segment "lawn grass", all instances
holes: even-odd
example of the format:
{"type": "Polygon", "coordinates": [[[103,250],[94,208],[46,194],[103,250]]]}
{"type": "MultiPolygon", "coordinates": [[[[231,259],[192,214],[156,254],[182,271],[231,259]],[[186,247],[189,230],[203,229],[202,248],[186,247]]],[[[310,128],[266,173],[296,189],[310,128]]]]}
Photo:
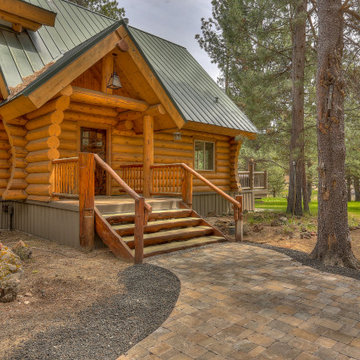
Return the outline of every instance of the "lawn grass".
{"type": "MultiPolygon", "coordinates": [[[[270,210],[276,212],[285,213],[287,206],[287,202],[286,198],[273,198],[269,197],[255,201],[255,208],[258,209],[270,210]]],[[[360,202],[353,201],[348,203],[348,214],[350,219],[354,218],[357,222],[360,221],[360,202]]],[[[312,216],[316,216],[318,211],[318,204],[316,200],[312,200],[310,204],[310,213],[312,216]]]]}

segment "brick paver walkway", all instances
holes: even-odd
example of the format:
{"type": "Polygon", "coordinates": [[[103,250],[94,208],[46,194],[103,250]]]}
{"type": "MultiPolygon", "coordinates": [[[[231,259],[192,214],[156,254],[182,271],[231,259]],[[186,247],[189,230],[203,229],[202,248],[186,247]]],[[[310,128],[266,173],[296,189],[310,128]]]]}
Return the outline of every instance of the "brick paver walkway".
{"type": "Polygon", "coordinates": [[[149,359],[176,360],[199,359],[287,359],[305,360],[322,359],[327,360],[360,359],[360,282],[353,279],[321,272],[311,268],[303,266],[285,255],[270,250],[243,244],[229,243],[200,248],[190,252],[159,256],[147,262],[167,268],[176,274],[181,281],[181,293],[175,308],[170,316],[160,328],[129,350],[128,354],[118,358],[122,360],[149,359]]]}

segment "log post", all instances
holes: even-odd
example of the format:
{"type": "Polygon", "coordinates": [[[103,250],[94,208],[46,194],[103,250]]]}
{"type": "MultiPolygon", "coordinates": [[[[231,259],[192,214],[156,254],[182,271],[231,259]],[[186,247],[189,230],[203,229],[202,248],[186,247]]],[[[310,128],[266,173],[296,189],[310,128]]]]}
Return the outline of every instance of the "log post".
{"type": "Polygon", "coordinates": [[[144,229],[145,215],[145,200],[142,196],[139,200],[135,200],[135,230],[134,234],[135,250],[135,263],[140,265],[143,261],[143,249],[144,245],[143,238],[144,229]]]}
{"type": "Polygon", "coordinates": [[[101,77],[102,75],[101,82],[101,91],[104,93],[108,94],[112,94],[112,89],[108,88],[107,89],[108,82],[113,72],[113,58],[111,54],[107,54],[102,60],[101,77]]]}
{"type": "Polygon", "coordinates": [[[94,154],[90,153],[79,153],[79,206],[80,228],[80,245],[85,249],[91,251],[94,247],[94,206],[95,188],[94,184],[95,176],[95,165],[94,154]]]}
{"type": "Polygon", "coordinates": [[[268,189],[268,173],[266,169],[264,172],[264,189],[268,189]]]}
{"type": "Polygon", "coordinates": [[[254,188],[254,160],[251,159],[249,162],[248,168],[249,170],[249,186],[252,191],[254,188]]]}
{"type": "Polygon", "coordinates": [[[243,239],[243,211],[242,213],[243,205],[243,197],[242,195],[238,195],[234,198],[240,203],[240,208],[234,206],[234,210],[235,230],[235,241],[242,241],[243,239]]]}
{"type": "Polygon", "coordinates": [[[150,197],[152,180],[151,173],[151,167],[154,162],[154,117],[149,115],[145,115],[143,119],[143,134],[144,138],[143,155],[143,195],[145,198],[150,197]]]}
{"type": "Polygon", "coordinates": [[[193,175],[189,172],[185,170],[184,171],[185,173],[183,182],[182,187],[182,199],[188,206],[192,207],[192,203],[193,181],[193,175]]]}

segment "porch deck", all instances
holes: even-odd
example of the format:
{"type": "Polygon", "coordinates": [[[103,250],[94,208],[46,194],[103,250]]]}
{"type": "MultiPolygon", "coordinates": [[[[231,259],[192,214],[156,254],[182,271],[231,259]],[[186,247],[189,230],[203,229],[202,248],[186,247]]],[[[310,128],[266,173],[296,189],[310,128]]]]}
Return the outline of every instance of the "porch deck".
{"type": "MultiPolygon", "coordinates": [[[[134,200],[126,195],[120,195],[118,196],[95,196],[95,205],[100,211],[105,212],[125,212],[134,211],[134,200]]],[[[163,197],[157,197],[145,198],[145,201],[149,203],[155,209],[159,210],[165,206],[169,207],[173,207],[181,200],[180,198],[161,196],[163,197]]],[[[49,202],[48,206],[66,210],[79,211],[79,199],[60,199],[60,200],[49,202]]]]}

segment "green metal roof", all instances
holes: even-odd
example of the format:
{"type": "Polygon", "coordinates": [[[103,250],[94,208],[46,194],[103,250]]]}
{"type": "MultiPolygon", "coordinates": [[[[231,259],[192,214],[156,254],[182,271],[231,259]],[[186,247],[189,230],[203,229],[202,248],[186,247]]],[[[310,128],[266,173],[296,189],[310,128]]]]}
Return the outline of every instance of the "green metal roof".
{"type": "MultiPolygon", "coordinates": [[[[73,50],[80,47],[116,23],[119,27],[119,23],[105,16],[95,13],[68,1],[62,0],[29,0],[25,1],[34,5],[57,13],[55,27],[43,26],[36,32],[27,30],[20,33],[16,33],[9,28],[2,26],[0,28],[0,67],[8,88],[17,86],[23,82],[26,77],[31,75],[38,71],[51,62],[56,62],[73,50]]],[[[0,24],[4,25],[6,23],[2,22],[0,24]]]]}
{"type": "MultiPolygon", "coordinates": [[[[14,96],[29,94],[47,80],[121,25],[125,24],[84,8],[66,0],[21,0],[57,13],[55,27],[43,26],[36,32],[27,30],[20,33],[15,32],[9,27],[5,27],[6,23],[0,20],[0,71],[9,89],[23,83],[25,78],[51,64],[44,72],[36,76],[32,82],[14,96]]],[[[127,27],[128,32],[178,110],[184,119],[187,120],[255,133],[258,131],[246,116],[219,87],[185,48],[156,36],[132,27],[127,27]]],[[[0,104],[2,105],[15,98],[11,97],[0,104]]]]}
{"type": "Polygon", "coordinates": [[[247,117],[229,97],[224,92],[185,48],[166,40],[133,27],[129,26],[128,30],[130,34],[150,66],[153,70],[177,106],[183,117],[186,120],[240,130],[253,133],[258,133],[256,128],[247,117]]]}

